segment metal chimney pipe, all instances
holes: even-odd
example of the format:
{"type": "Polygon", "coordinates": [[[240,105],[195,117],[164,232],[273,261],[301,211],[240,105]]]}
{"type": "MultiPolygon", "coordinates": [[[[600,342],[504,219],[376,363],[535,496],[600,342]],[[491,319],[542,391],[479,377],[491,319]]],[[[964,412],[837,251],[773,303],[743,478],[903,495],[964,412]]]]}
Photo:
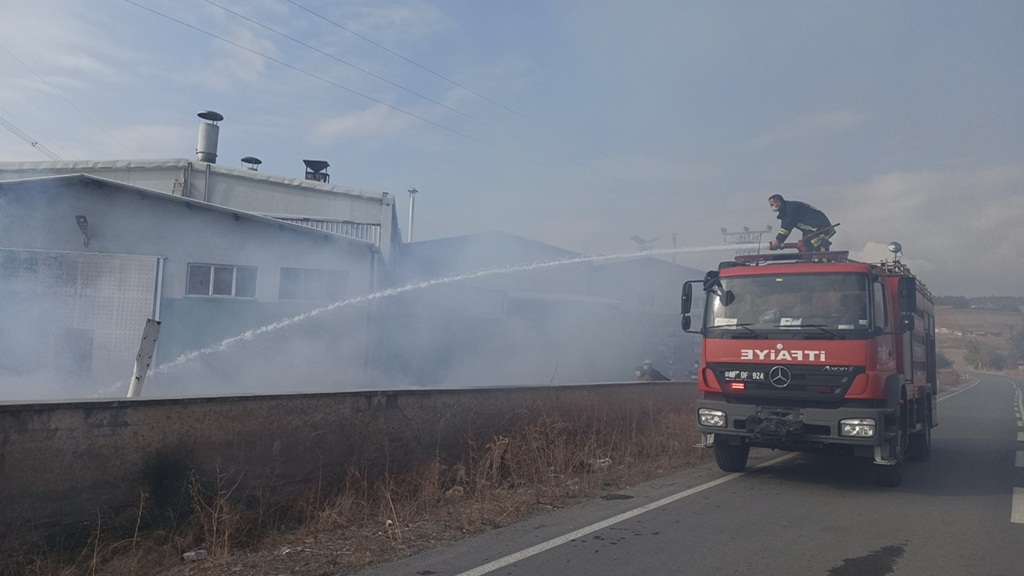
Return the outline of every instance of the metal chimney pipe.
{"type": "Polygon", "coordinates": [[[414,188],[410,188],[408,192],[410,196],[409,219],[408,234],[408,242],[412,243],[413,239],[414,212],[415,202],[415,196],[418,192],[418,190],[414,188]]]}
{"type": "Polygon", "coordinates": [[[224,119],[222,115],[213,111],[201,111],[196,115],[200,118],[208,122],[200,122],[198,142],[196,152],[198,160],[209,163],[216,163],[219,134],[219,127],[216,123],[224,119]]]}

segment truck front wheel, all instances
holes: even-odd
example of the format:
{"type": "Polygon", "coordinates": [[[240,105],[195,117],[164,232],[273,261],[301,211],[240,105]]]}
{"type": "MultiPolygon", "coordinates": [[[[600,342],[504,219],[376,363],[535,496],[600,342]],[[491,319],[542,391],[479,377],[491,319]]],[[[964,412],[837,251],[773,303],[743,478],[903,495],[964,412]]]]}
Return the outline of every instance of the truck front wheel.
{"type": "Polygon", "coordinates": [[[918,431],[910,434],[907,452],[907,459],[914,461],[926,461],[930,458],[931,446],[931,430],[932,426],[930,406],[926,405],[921,408],[927,410],[923,418],[923,430],[918,431]]]}
{"type": "Polygon", "coordinates": [[[903,477],[903,461],[900,460],[895,463],[890,465],[878,464],[874,464],[875,470],[875,480],[878,485],[886,487],[897,487],[901,484],[903,477]]]}
{"type": "Polygon", "coordinates": [[[890,449],[893,462],[889,464],[874,464],[875,470],[875,479],[877,484],[886,487],[898,487],[901,483],[903,478],[904,466],[908,448],[909,440],[907,415],[901,410],[897,414],[895,425],[895,437],[891,440],[890,449]]]}
{"type": "Polygon", "coordinates": [[[741,472],[746,466],[749,455],[749,446],[738,442],[734,444],[727,439],[721,436],[716,436],[714,447],[716,462],[720,469],[727,472],[741,472]]]}

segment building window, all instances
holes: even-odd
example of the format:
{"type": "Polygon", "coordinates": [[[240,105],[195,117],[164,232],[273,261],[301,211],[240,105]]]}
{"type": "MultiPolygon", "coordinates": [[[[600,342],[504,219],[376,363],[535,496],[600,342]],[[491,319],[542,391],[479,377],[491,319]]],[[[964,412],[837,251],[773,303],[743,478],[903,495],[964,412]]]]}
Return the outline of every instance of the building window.
{"type": "Polygon", "coordinates": [[[256,267],[203,264],[189,264],[188,266],[186,294],[198,296],[217,296],[247,298],[254,298],[256,294],[256,267]]]}
{"type": "Polygon", "coordinates": [[[339,301],[346,297],[348,276],[346,271],[294,268],[281,268],[279,299],[288,300],[327,301],[334,302],[339,301]]]}

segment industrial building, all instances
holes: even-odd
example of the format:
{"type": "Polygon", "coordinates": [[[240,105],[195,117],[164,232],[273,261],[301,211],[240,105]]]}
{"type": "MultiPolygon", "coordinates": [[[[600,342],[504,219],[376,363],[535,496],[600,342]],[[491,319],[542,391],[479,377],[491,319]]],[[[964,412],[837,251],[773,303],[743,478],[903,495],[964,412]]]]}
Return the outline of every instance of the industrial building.
{"type": "MultiPolygon", "coordinates": [[[[0,376],[8,381],[2,389],[16,391],[15,399],[62,397],[107,391],[123,396],[147,318],[161,321],[157,362],[162,364],[196,349],[213,346],[233,336],[335,303],[375,292],[381,285],[384,267],[378,244],[182,197],[79,174],[0,182],[0,292],[5,318],[0,328],[0,376]]],[[[371,305],[354,303],[332,313],[336,322],[342,317],[349,329],[333,331],[331,340],[311,329],[315,321],[288,337],[288,346],[275,345],[274,363],[258,371],[261,378],[281,378],[303,373],[307,391],[337,387],[346,379],[361,385],[366,351],[365,332],[371,305]],[[315,367],[334,368],[329,382],[312,378],[315,367]]],[[[203,394],[202,380],[211,374],[219,382],[238,379],[267,351],[255,343],[232,351],[233,368],[216,365],[217,353],[196,360],[197,367],[213,361],[209,374],[191,371],[177,377],[174,389],[150,387],[151,395],[203,394]]]]}
{"type": "Polygon", "coordinates": [[[685,280],[700,276],[698,271],[656,258],[634,255],[627,258],[588,256],[507,233],[494,232],[404,244],[402,262],[395,274],[406,285],[427,279],[465,278],[456,283],[440,283],[403,294],[377,313],[378,326],[395,326],[390,332],[393,349],[404,351],[391,366],[401,380],[416,379],[434,386],[558,384],[633,380],[637,366],[648,359],[672,378],[684,379],[693,362],[695,341],[681,330],[679,323],[679,289],[685,280]]]}
{"type": "Polygon", "coordinates": [[[403,244],[393,195],[330,184],[327,161],[306,160],[302,177],[290,178],[260,173],[256,157],[242,159],[248,169],[215,164],[219,114],[202,111],[196,159],[0,163],[0,296],[6,320],[0,326],[0,392],[4,401],[124,396],[135,369],[146,320],[160,321],[159,337],[143,395],[148,397],[325,391],[408,386],[484,386],[629,380],[634,366],[649,358],[671,373],[686,363],[687,346],[677,326],[678,286],[697,272],[654,258],[604,261],[509,234],[495,233],[403,244]],[[555,266],[534,266],[530,263],[561,262],[555,266]]]}

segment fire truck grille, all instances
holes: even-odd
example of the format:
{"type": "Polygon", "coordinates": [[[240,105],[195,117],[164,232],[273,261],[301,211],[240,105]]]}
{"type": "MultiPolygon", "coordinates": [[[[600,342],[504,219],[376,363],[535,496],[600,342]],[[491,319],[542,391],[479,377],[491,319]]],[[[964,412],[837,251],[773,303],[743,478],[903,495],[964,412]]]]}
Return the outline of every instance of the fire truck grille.
{"type": "Polygon", "coordinates": [[[846,366],[815,366],[730,364],[720,363],[708,365],[714,372],[727,399],[734,402],[779,402],[783,401],[796,402],[806,405],[825,405],[836,404],[842,401],[857,375],[865,372],[864,367],[846,366]]]}

